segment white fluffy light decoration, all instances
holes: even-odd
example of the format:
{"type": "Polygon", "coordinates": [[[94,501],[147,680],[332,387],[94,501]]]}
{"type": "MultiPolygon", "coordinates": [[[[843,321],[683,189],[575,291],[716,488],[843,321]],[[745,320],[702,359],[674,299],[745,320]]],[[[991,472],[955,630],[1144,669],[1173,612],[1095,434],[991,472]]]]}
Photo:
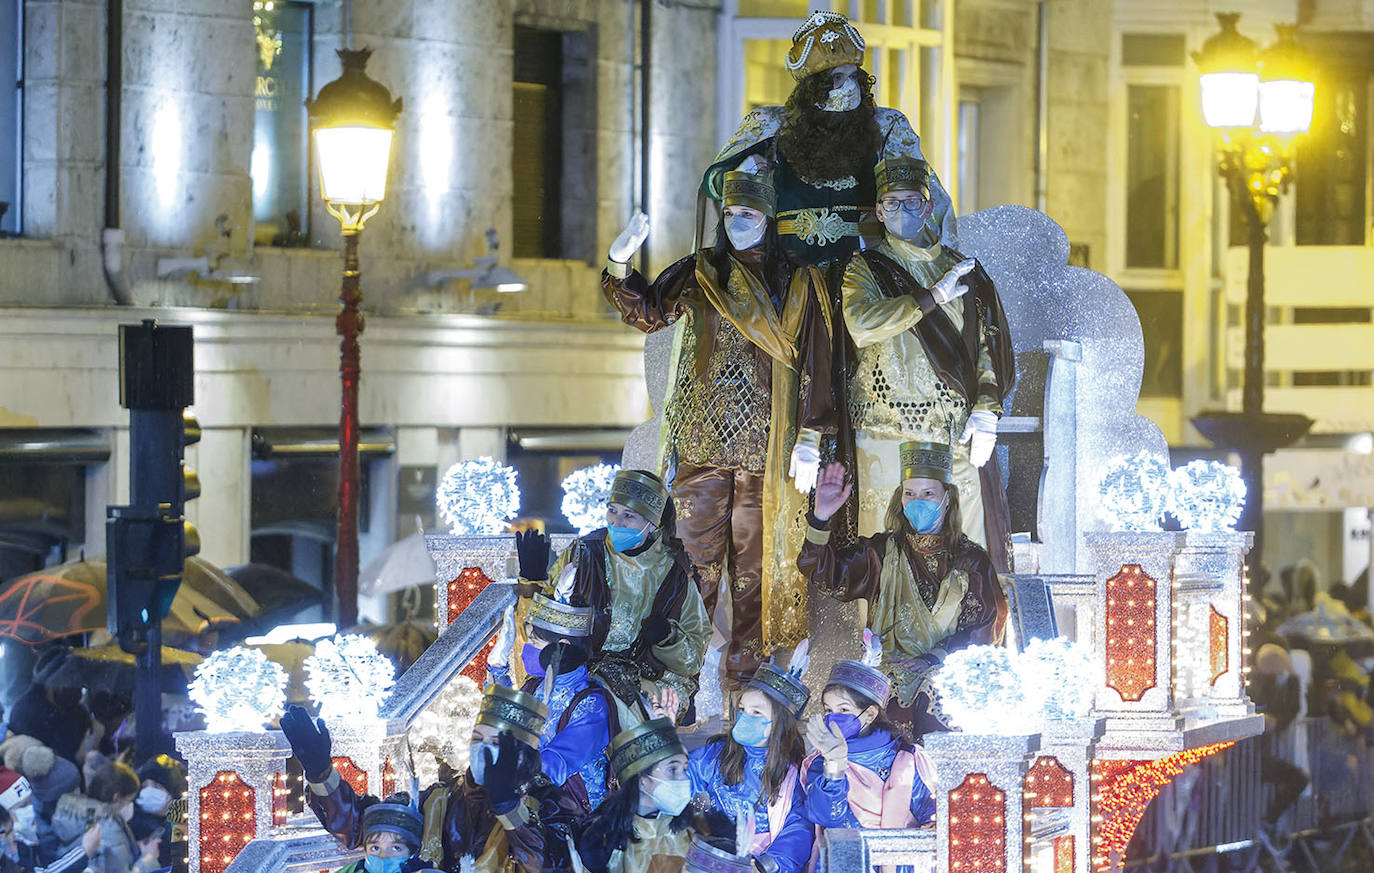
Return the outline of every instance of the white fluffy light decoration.
{"type": "Polygon", "coordinates": [[[476,683],[467,677],[459,675],[453,679],[417,717],[409,729],[408,738],[419,786],[423,788],[438,781],[440,762],[460,773],[466,770],[468,762],[468,742],[477,716],[482,694],[476,683]]]}
{"type": "Polygon", "coordinates": [[[575,470],[562,480],[561,486],[564,494],[560,509],[567,520],[583,535],[605,525],[607,503],[615,476],[621,470],[620,465],[597,464],[575,470]]]}
{"type": "Polygon", "coordinates": [[[488,457],[458,462],[448,469],[436,491],[436,504],[441,516],[455,535],[476,534],[497,534],[506,531],[508,521],[518,515],[520,504],[520,494],[517,482],[517,471],[488,457]]]}
{"type": "Polygon", "coordinates": [[[949,653],[941,666],[932,676],[932,684],[938,694],[941,710],[953,726],[968,733],[1008,735],[1027,733],[1026,691],[1022,677],[1009,650],[1003,646],[975,645],[949,653]]]}
{"type": "Polygon", "coordinates": [[[287,675],[281,666],[271,661],[260,651],[243,647],[235,647],[214,652],[196,667],[195,676],[188,689],[188,695],[206,719],[207,731],[215,733],[260,731],[283,712],[287,675]]]}
{"type": "Polygon", "coordinates": [[[1171,489],[1169,468],[1166,462],[1150,452],[1142,451],[1134,455],[1117,455],[1104,464],[1098,482],[1100,515],[1114,530],[1156,531],[1161,529],[1161,517],[1169,507],[1171,489]]]}
{"type": "Polygon", "coordinates": [[[318,642],[314,653],[303,662],[307,673],[306,685],[312,699],[319,706],[320,716],[329,719],[376,718],[381,705],[385,700],[395,680],[395,665],[378,651],[374,640],[358,634],[345,634],[318,642]]]}
{"type": "Polygon", "coordinates": [[[1247,496],[1244,483],[1235,467],[1212,460],[1194,460],[1170,472],[1171,498],[1171,511],[1183,528],[1210,532],[1233,529],[1238,521],[1247,496]]]}
{"type": "Polygon", "coordinates": [[[1085,646],[1062,637],[1047,640],[1034,638],[1015,659],[1018,670],[1022,676],[1028,702],[1036,703],[1044,719],[1055,721],[1075,720],[1089,716],[1093,700],[1093,688],[1087,677],[1093,676],[1091,655],[1085,646]]]}

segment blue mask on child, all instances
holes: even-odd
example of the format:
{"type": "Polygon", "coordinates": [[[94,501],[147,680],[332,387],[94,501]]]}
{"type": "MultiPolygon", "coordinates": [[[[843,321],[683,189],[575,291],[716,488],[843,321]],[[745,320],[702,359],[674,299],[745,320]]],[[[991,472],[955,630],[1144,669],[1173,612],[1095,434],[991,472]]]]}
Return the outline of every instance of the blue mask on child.
{"type": "Polygon", "coordinates": [[[408,859],[399,857],[385,858],[370,855],[364,857],[364,870],[368,873],[400,873],[404,863],[408,859]]]}
{"type": "Polygon", "coordinates": [[[903,512],[907,520],[916,531],[923,534],[929,534],[937,532],[941,520],[943,501],[932,501],[918,498],[907,502],[903,508],[903,512]]]}
{"type": "Polygon", "coordinates": [[[834,713],[825,715],[825,721],[828,726],[838,729],[842,736],[847,740],[851,740],[857,737],[862,729],[862,725],[857,715],[845,713],[834,713]]]}
{"type": "Polygon", "coordinates": [[[496,750],[494,746],[480,742],[474,742],[469,745],[469,766],[474,782],[479,785],[484,784],[486,761],[485,750],[490,749],[494,760],[496,756],[496,750]]]}
{"type": "Polygon", "coordinates": [[[540,656],[541,650],[527,641],[522,648],[521,655],[522,664],[526,673],[531,676],[541,677],[547,672],[540,662],[540,656]]]}
{"type": "Polygon", "coordinates": [[[608,533],[612,547],[618,553],[623,553],[643,545],[647,532],[643,529],[637,529],[608,524],[608,533]]]}
{"type": "Polygon", "coordinates": [[[741,712],[738,716],[731,732],[732,737],[739,745],[752,747],[761,745],[768,739],[771,720],[764,717],[741,712]]]}

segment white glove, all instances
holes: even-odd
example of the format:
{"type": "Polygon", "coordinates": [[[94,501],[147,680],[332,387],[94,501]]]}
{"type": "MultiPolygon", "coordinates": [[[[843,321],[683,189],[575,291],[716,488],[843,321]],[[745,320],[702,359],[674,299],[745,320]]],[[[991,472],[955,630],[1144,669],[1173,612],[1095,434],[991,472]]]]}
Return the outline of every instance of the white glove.
{"type": "Polygon", "coordinates": [[[960,442],[968,442],[970,462],[976,467],[980,468],[986,464],[996,446],[998,417],[992,412],[985,410],[975,410],[970,413],[960,442]]]}
{"type": "Polygon", "coordinates": [[[809,493],[815,488],[820,466],[819,433],[803,430],[795,443],[790,460],[789,476],[793,478],[794,487],[803,494],[809,493]]]}
{"type": "Polygon", "coordinates": [[[938,304],[944,304],[963,296],[969,288],[959,280],[972,270],[976,264],[975,260],[971,258],[962,261],[950,268],[934,285],[931,289],[932,296],[938,304]]]}
{"type": "Polygon", "coordinates": [[[627,264],[646,239],[649,232],[649,218],[643,211],[637,211],[609,248],[608,257],[611,261],[623,264],[627,264]]]}
{"type": "Polygon", "coordinates": [[[514,624],[514,616],[515,606],[513,605],[505,612],[492,649],[487,658],[487,664],[493,667],[504,668],[508,667],[515,641],[514,624]]]}

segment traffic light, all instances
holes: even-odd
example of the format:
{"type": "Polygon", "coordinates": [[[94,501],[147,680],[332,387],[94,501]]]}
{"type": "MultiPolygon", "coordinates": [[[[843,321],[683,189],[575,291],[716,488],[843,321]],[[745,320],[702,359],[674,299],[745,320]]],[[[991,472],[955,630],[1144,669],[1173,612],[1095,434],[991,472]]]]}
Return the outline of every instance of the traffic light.
{"type": "Polygon", "coordinates": [[[130,411],[130,505],[108,507],[107,536],[107,570],[108,628],[126,651],[137,653],[146,648],[149,628],[164,619],[181,580],[186,556],[199,552],[199,534],[184,519],[185,502],[198,496],[201,487],[195,473],[184,466],[184,448],[200,439],[199,424],[184,411],[193,401],[192,328],[185,326],[161,326],[150,319],[139,325],[120,325],[120,403],[130,411]]]}

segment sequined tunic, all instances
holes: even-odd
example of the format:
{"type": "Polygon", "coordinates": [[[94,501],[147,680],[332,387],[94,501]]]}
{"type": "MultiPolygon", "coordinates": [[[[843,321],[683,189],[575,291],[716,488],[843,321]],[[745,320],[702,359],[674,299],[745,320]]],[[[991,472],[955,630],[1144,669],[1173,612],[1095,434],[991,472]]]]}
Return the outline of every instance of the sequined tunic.
{"type": "Polygon", "coordinates": [[[567,719],[564,729],[559,729],[568,706],[579,693],[593,684],[585,666],[556,677],[548,704],[549,712],[541,738],[541,761],[544,772],[559,785],[575,773],[581,775],[587,794],[590,809],[595,809],[606,794],[607,772],[606,748],[609,743],[608,715],[604,697],[598,694],[584,695],[567,719]]]}
{"type": "Polygon", "coordinates": [[[698,354],[698,342],[707,337],[700,330],[690,329],[683,332],[672,402],[666,406],[665,416],[670,442],[681,464],[738,468],[758,474],[765,471],[771,399],[771,368],[766,359],[760,362],[755,346],[726,319],[721,319],[704,377],[697,377],[694,364],[698,354]]]}
{"type": "MultiPolygon", "coordinates": [[[[923,317],[919,305],[910,298],[889,298],[878,288],[878,283],[862,258],[856,258],[847,269],[842,290],[846,325],[859,351],[857,366],[849,384],[849,408],[854,427],[876,439],[923,439],[954,444],[961,436],[970,410],[965,398],[940,378],[911,328],[923,317]]],[[[926,249],[897,240],[884,240],[877,250],[899,261],[918,282],[929,288],[956,262],[938,244],[926,249]]],[[[958,332],[963,326],[963,304],[961,300],[939,307],[958,332]]],[[[1001,411],[993,400],[981,398],[978,407],[1001,411]]],[[[980,360],[980,370],[991,368],[990,360],[980,360]]]]}

